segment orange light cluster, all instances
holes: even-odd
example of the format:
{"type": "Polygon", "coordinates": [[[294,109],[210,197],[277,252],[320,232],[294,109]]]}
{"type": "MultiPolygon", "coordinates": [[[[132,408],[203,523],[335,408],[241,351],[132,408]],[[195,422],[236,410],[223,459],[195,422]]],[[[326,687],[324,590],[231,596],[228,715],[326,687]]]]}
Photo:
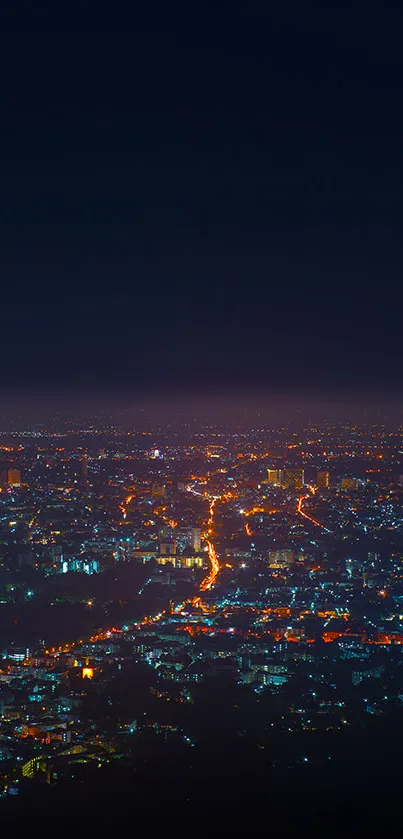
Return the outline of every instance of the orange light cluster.
{"type": "Polygon", "coordinates": [[[292,613],[290,607],[270,607],[263,610],[264,614],[271,615],[278,617],[291,617],[292,613]]]}
{"type": "MultiPolygon", "coordinates": [[[[213,585],[220,570],[220,566],[214,546],[212,542],[209,539],[207,542],[209,558],[211,568],[207,576],[205,577],[200,586],[200,591],[205,591],[210,590],[213,585]]],[[[210,504],[208,524],[208,533],[211,534],[214,514],[214,508],[217,498],[213,498],[210,504]]]]}
{"type": "Polygon", "coordinates": [[[187,632],[192,636],[194,636],[197,634],[211,634],[215,631],[210,627],[199,625],[194,626],[194,625],[187,624],[182,627],[182,629],[187,632]]]}
{"type": "Polygon", "coordinates": [[[123,502],[119,505],[123,515],[123,518],[126,519],[127,515],[127,508],[135,496],[132,494],[127,496],[124,502],[123,502]]]}

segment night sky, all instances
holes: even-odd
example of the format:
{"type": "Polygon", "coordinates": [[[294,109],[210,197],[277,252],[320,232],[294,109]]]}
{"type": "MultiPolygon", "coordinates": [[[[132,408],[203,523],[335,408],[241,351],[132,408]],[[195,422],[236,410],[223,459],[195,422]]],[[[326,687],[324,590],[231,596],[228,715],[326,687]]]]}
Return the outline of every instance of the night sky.
{"type": "Polygon", "coordinates": [[[116,387],[124,393],[235,391],[246,389],[400,390],[402,357],[402,85],[401,38],[403,15],[383,4],[377,10],[290,5],[277,15],[238,12],[227,4],[208,15],[201,9],[166,21],[153,6],[153,20],[106,31],[63,32],[60,26],[53,32],[6,32],[2,35],[0,112],[1,387],[50,392],[73,386],[97,389],[116,387]]]}

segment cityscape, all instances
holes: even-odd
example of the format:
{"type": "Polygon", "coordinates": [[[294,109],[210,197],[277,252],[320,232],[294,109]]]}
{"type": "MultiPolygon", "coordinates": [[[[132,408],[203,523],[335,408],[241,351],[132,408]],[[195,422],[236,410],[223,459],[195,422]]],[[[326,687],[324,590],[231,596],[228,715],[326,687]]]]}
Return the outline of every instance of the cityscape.
{"type": "MultiPolygon", "coordinates": [[[[1,665],[0,670],[0,771],[2,799],[14,800],[49,790],[91,786],[110,773],[156,772],[157,763],[187,767],[179,789],[180,801],[194,803],[200,794],[190,767],[230,753],[235,766],[244,759],[257,762],[263,779],[346,771],[361,737],[386,738],[389,724],[400,727],[403,720],[403,516],[403,427],[380,424],[266,427],[237,430],[189,423],[185,429],[154,428],[127,430],[126,425],[87,423],[63,429],[39,427],[1,433],[0,550],[1,665]]],[[[165,795],[150,782],[156,800],[165,795]]]]}
{"type": "Polygon", "coordinates": [[[156,4],[80,6],[79,17],[71,7],[9,4],[3,22],[0,127],[0,268],[1,276],[0,433],[0,824],[15,834],[64,832],[69,835],[216,836],[383,836],[399,829],[403,738],[403,657],[402,142],[402,5],[308,4],[156,4]]]}

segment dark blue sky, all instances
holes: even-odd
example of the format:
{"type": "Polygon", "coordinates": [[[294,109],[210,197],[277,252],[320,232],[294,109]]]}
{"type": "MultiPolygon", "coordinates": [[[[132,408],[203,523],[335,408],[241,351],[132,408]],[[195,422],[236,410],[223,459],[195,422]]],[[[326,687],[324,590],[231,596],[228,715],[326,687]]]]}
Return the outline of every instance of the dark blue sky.
{"type": "Polygon", "coordinates": [[[290,5],[280,14],[245,12],[238,18],[232,6],[220,5],[212,16],[193,13],[166,21],[155,8],[154,22],[132,21],[125,31],[94,32],[89,25],[69,34],[56,20],[54,32],[9,32],[3,35],[1,54],[0,161],[0,262],[3,281],[1,382],[3,386],[55,388],[76,383],[97,388],[112,385],[133,390],[219,386],[240,389],[245,386],[336,388],[400,388],[401,351],[400,328],[402,257],[402,76],[400,40],[402,16],[385,6],[376,12],[290,5]]]}

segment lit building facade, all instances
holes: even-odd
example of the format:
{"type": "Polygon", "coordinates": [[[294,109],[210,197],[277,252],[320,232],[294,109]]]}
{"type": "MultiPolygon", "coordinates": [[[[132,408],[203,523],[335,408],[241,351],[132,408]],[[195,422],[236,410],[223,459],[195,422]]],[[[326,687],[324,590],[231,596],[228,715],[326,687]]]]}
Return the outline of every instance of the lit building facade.
{"type": "Polygon", "coordinates": [[[21,484],[21,473],[19,469],[15,468],[9,468],[5,470],[5,479],[7,484],[11,486],[17,486],[21,484]]]}
{"type": "Polygon", "coordinates": [[[269,484],[281,484],[283,479],[283,474],[282,470],[270,469],[267,470],[268,477],[267,479],[269,484]]]}
{"type": "Polygon", "coordinates": [[[288,468],[283,471],[283,476],[282,483],[285,488],[299,490],[303,489],[304,483],[304,470],[299,468],[288,468]]]}
{"type": "Polygon", "coordinates": [[[321,470],[317,472],[317,485],[319,488],[323,488],[325,489],[329,488],[330,482],[330,478],[329,473],[330,472],[321,470]]]}

